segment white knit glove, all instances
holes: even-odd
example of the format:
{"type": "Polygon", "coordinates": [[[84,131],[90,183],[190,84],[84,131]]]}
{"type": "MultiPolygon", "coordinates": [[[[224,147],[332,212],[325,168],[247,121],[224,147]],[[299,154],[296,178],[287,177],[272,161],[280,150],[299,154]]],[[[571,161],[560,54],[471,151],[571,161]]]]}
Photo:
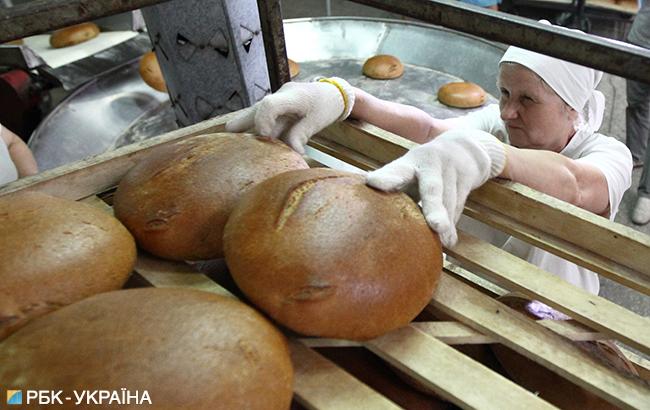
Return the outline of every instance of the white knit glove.
{"type": "Polygon", "coordinates": [[[471,129],[455,129],[442,134],[432,141],[412,149],[403,156],[375,171],[368,173],[367,184],[384,191],[391,191],[401,189],[417,179],[424,215],[430,227],[438,233],[444,246],[451,247],[457,242],[456,224],[461,214],[470,191],[480,186],[489,179],[500,174],[505,167],[506,155],[504,146],[497,138],[483,131],[471,129]]]}
{"type": "Polygon", "coordinates": [[[345,80],[335,77],[321,79],[317,82],[305,83],[287,82],[275,93],[266,97],[231,120],[226,125],[226,132],[242,132],[252,129],[258,135],[281,139],[296,151],[302,154],[310,137],[335,122],[344,120],[350,115],[354,102],[354,95],[353,88],[345,80]]]}

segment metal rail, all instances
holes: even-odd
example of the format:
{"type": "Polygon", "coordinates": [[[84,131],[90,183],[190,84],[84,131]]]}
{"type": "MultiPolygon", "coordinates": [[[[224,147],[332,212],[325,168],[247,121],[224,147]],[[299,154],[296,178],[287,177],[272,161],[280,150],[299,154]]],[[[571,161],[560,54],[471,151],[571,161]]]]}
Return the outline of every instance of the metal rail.
{"type": "MultiPolygon", "coordinates": [[[[526,48],[628,78],[650,83],[650,51],[634,46],[539,23],[529,19],[464,4],[451,0],[350,0],[352,1],[449,28],[477,35],[484,38],[526,48]]],[[[81,22],[164,2],[169,0],[38,0],[0,10],[0,43],[81,22]]],[[[285,60],[286,55],[282,25],[277,22],[281,19],[280,2],[276,0],[258,0],[269,60],[269,65],[275,72],[270,76],[274,90],[289,78],[285,60]]]]}
{"type": "Polygon", "coordinates": [[[37,0],[7,8],[0,9],[0,43],[17,39],[86,21],[161,3],[170,0],[104,0],[100,1],[94,0],[37,0]]]}
{"type": "Polygon", "coordinates": [[[488,39],[514,45],[608,72],[628,78],[650,83],[650,51],[628,44],[540,23],[529,19],[464,4],[451,0],[350,0],[352,1],[423,21],[476,35],[488,39]]]}
{"type": "Polygon", "coordinates": [[[272,92],[277,91],[282,85],[290,80],[290,74],[288,65],[282,17],[280,0],[257,0],[263,36],[270,82],[272,92]]]}

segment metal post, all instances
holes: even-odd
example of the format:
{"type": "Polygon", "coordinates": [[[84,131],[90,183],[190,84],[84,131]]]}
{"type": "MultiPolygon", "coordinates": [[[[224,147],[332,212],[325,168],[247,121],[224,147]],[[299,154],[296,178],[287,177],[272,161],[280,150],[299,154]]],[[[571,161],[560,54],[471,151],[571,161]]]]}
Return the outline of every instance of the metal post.
{"type": "Polygon", "coordinates": [[[262,30],[264,34],[264,43],[271,87],[273,92],[277,91],[284,83],[290,81],[290,75],[285,44],[281,8],[281,2],[278,0],[257,0],[261,22],[262,30]]]}
{"type": "Polygon", "coordinates": [[[554,27],[525,18],[463,4],[453,0],[350,0],[356,2],[453,29],[477,35],[484,38],[514,45],[632,79],[650,83],[650,51],[637,47],[603,38],[570,31],[561,27],[554,27]]]}
{"type": "Polygon", "coordinates": [[[237,110],[254,103],[270,92],[270,88],[261,29],[256,0],[175,0],[142,9],[148,31],[166,81],[169,94],[179,125],[187,126],[214,116],[237,110]]]}

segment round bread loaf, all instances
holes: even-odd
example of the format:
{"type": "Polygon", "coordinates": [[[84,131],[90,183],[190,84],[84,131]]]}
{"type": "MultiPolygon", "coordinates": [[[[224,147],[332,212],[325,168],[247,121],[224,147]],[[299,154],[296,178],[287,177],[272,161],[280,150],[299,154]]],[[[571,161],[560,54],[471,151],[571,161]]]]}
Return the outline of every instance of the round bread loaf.
{"type": "Polygon", "coordinates": [[[300,68],[299,64],[294,61],[290,59],[288,59],[288,64],[290,72],[290,78],[292,78],[292,79],[297,76],[300,72],[300,68]]]}
{"type": "Polygon", "coordinates": [[[29,320],[94,294],[121,288],[128,278],[135,262],[136,250],[133,238],[120,222],[109,214],[89,205],[34,192],[25,192],[0,197],[0,340],[22,326],[29,320]]]}
{"type": "Polygon", "coordinates": [[[396,57],[391,55],[376,55],[366,60],[363,66],[363,74],[368,77],[381,80],[399,78],[403,73],[404,67],[400,60],[396,57]]]}
{"type": "Polygon", "coordinates": [[[146,84],[158,91],[163,92],[167,92],[167,88],[155,51],[151,51],[144,54],[140,61],[139,68],[139,73],[146,84]]]}
{"type": "Polygon", "coordinates": [[[97,36],[100,32],[99,26],[91,22],[86,22],[80,24],[57,30],[50,35],[50,45],[55,48],[61,48],[71,46],[85,42],[97,36]]]}
{"type": "Polygon", "coordinates": [[[236,283],[252,302],[280,323],[297,332],[308,335],[358,340],[370,339],[407,324],[423,309],[430,299],[441,272],[442,254],[438,236],[430,229],[416,204],[406,194],[381,192],[366,186],[363,176],[329,169],[310,169],[284,173],[264,181],[243,196],[233,211],[224,231],[224,248],[227,264],[236,283]]]}
{"type": "Polygon", "coordinates": [[[240,195],[255,184],[269,177],[289,170],[307,168],[307,164],[300,155],[280,141],[244,134],[223,133],[199,136],[159,148],[129,171],[120,183],[114,198],[114,209],[116,217],[122,221],[135,237],[140,247],[160,257],[175,260],[202,260],[223,257],[222,243],[223,228],[230,213],[240,195]]]}
{"type": "Polygon", "coordinates": [[[445,105],[458,108],[472,108],[480,106],[484,104],[487,98],[484,90],[477,84],[469,82],[454,82],[443,85],[438,91],[438,100],[445,105]]]}
{"type": "MultiPolygon", "coordinates": [[[[73,390],[101,390],[116,391],[119,398],[125,397],[121,389],[125,388],[135,399],[113,402],[107,407],[136,408],[140,404],[153,409],[288,409],[292,398],[293,371],[286,341],[280,332],[258,313],[244,304],[230,298],[196,290],[147,288],[123,290],[97,295],[35,320],[0,344],[0,384],[16,389],[35,389],[64,390],[63,396],[74,397],[73,390]],[[151,402],[141,401],[146,393],[151,402]]],[[[80,408],[73,401],[63,400],[62,409],[80,408]]]]}

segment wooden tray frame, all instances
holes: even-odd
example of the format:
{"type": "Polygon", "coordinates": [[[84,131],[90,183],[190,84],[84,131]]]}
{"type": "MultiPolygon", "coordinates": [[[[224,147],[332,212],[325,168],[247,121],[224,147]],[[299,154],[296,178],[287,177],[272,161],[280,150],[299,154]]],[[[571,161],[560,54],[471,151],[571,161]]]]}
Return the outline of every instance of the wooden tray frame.
{"type": "MultiPolygon", "coordinates": [[[[501,343],[622,408],[650,408],[650,390],[645,384],[622,376],[593,359],[573,344],[572,340],[615,339],[645,354],[650,355],[650,321],[605,299],[591,295],[507,253],[464,232],[460,232],[458,246],[444,250],[471,271],[446,262],[440,284],[426,310],[452,319],[448,321],[415,323],[361,345],[462,408],[554,408],[550,404],[449,346],[453,344],[482,343],[501,343]],[[574,318],[568,322],[529,319],[497,301],[494,296],[504,293],[504,288],[544,302],[574,318]]],[[[465,210],[466,214],[542,248],[582,265],[646,295],[650,294],[650,237],[518,184],[504,181],[490,181],[471,194],[465,210]]],[[[96,196],[113,188],[130,168],[157,147],[200,134],[223,131],[225,122],[237,113],[232,113],[107,153],[26,178],[0,188],[0,197],[18,191],[39,191],[74,200],[89,202],[110,211],[110,207],[96,196]]],[[[304,407],[319,409],[366,408],[398,408],[395,404],[314,351],[313,347],[359,345],[348,341],[291,337],[290,344],[296,370],[295,397],[304,407]]],[[[368,124],[348,121],[332,125],[310,140],[312,147],[362,169],[373,169],[402,155],[413,143],[368,124]]],[[[232,296],[223,286],[185,264],[160,260],[140,253],[134,272],[152,286],[193,288],[232,296]]],[[[644,378],[650,377],[650,362],[626,349],[626,354],[644,378]]]]}

